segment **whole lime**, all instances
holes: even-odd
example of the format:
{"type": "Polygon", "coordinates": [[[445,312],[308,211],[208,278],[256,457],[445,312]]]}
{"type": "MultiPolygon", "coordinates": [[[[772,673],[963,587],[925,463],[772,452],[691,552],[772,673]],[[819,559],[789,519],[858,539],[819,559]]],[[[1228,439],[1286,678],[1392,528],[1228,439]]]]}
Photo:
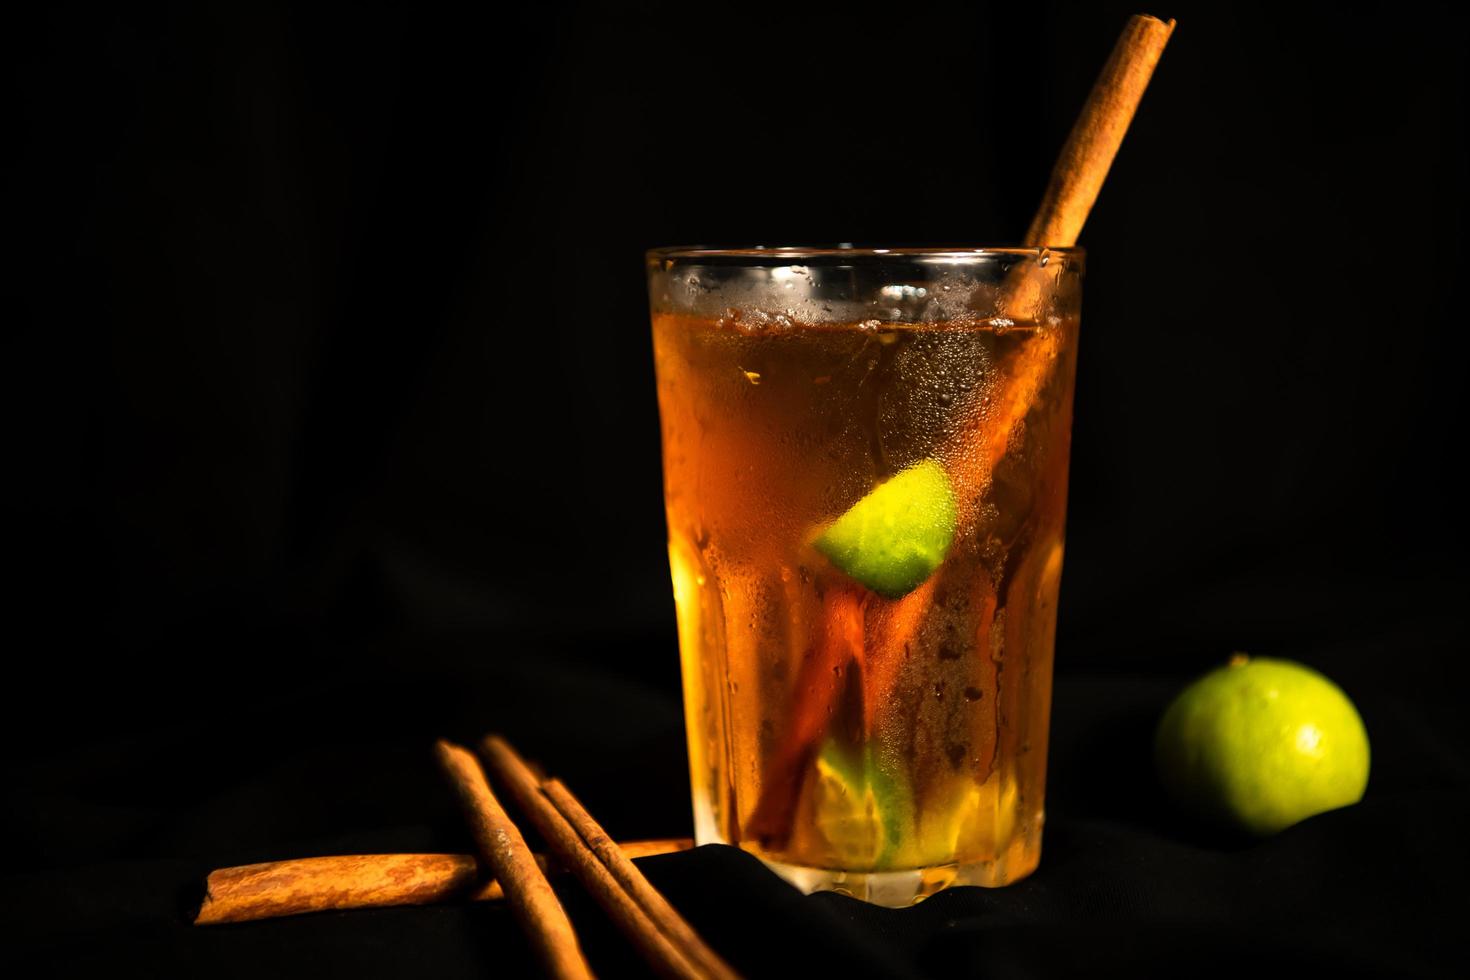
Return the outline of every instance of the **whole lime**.
{"type": "Polygon", "coordinates": [[[1356,708],[1340,688],[1318,672],[1292,661],[1235,655],[1228,664],[1197,679],[1174,699],[1161,719],[1155,738],[1155,760],[1162,783],[1177,804],[1210,822],[1262,836],[1275,833],[1310,816],[1360,801],[1368,781],[1370,752],[1367,734],[1356,708]]]}

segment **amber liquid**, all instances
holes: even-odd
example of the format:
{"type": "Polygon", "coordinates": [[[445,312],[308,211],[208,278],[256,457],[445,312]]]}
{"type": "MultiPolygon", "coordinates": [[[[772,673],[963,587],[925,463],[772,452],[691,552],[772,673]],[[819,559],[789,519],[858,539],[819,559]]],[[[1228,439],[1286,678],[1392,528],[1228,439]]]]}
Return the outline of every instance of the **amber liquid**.
{"type": "Polygon", "coordinates": [[[1002,885],[1034,870],[1039,858],[1056,606],[1061,567],[1077,324],[772,324],[655,313],[653,321],[671,563],[678,618],[697,838],[746,847],[805,887],[839,888],[888,904],[904,904],[952,883],[1002,885]],[[953,541],[934,575],[911,594],[893,600],[863,590],[814,550],[813,534],[886,479],[928,458],[955,475],[960,517],[953,541]]]}

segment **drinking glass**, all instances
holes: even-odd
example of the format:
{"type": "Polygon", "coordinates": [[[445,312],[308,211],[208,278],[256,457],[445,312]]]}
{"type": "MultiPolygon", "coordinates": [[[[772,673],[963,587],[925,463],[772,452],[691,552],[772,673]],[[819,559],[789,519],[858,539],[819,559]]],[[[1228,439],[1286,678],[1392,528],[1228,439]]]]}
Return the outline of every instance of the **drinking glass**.
{"type": "Polygon", "coordinates": [[[671,571],[677,612],[696,840],[744,847],[804,890],[833,889],[885,905],[907,905],[952,884],[1005,885],[1031,872],[1039,862],[1056,609],[1062,564],[1070,431],[1083,264],[1081,250],[1024,248],[871,249],[837,248],[659,249],[647,253],[671,571]]]}

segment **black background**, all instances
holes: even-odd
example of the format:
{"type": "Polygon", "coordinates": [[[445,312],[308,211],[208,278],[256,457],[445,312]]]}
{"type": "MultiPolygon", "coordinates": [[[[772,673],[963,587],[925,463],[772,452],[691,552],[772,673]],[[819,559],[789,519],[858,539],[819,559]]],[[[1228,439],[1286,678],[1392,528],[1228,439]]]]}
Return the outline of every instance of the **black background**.
{"type": "MultiPolygon", "coordinates": [[[[1007,244],[1023,233],[1059,146],[1132,5],[907,2],[883,7],[634,3],[455,7],[229,5],[32,9],[6,32],[13,140],[6,156],[13,534],[4,754],[12,872],[0,894],[51,967],[413,973],[482,975],[519,942],[496,910],[408,910],[191,933],[178,914],[207,867],[300,854],[465,847],[427,760],[429,739],[499,727],[555,766],[620,836],[688,832],[642,250],[673,243],[1007,244]]],[[[1181,21],[1081,241],[1089,250],[1061,620],[1047,862],[1032,881],[1001,893],[963,892],[895,916],[829,897],[792,903],[737,855],[715,852],[654,862],[661,880],[713,936],[786,926],[810,954],[870,942],[858,966],[933,973],[968,964],[995,976],[1158,968],[1191,951],[1221,963],[1279,960],[1380,972],[1432,972],[1455,962],[1440,917],[1467,868],[1464,595],[1463,426],[1466,121],[1465,17],[1448,6],[1175,5],[1151,11],[1181,21]],[[1160,810],[1146,766],[1148,727],[1178,684],[1237,649],[1303,660],[1335,677],[1360,705],[1375,743],[1374,778],[1365,803],[1252,847],[1207,839],[1160,810]],[[754,907],[789,911],[778,923],[745,921],[754,907]]],[[[581,905],[607,973],[630,965],[581,905]]]]}

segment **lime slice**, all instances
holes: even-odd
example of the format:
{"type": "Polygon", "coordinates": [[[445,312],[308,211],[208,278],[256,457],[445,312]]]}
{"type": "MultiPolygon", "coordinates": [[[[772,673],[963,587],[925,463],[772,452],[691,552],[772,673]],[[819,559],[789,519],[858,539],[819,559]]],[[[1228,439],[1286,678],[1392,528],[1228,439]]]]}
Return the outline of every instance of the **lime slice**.
{"type": "Polygon", "coordinates": [[[926,793],[925,803],[918,815],[918,831],[912,860],[919,866],[933,866],[947,863],[997,859],[1015,835],[1020,806],[1018,786],[1012,774],[996,771],[984,784],[977,784],[972,773],[962,772],[936,780],[926,793]]]}
{"type": "Polygon", "coordinates": [[[878,765],[869,746],[855,751],[842,748],[829,738],[816,758],[812,802],[812,821],[838,866],[852,870],[878,870],[890,866],[900,849],[911,836],[912,796],[903,779],[878,765]]]}
{"type": "Polygon", "coordinates": [[[943,561],[955,534],[957,514],[955,496],[948,477],[940,463],[926,459],[878,485],[828,526],[815,538],[815,547],[841,571],[875,593],[890,599],[900,598],[924,582],[943,561]]]}

